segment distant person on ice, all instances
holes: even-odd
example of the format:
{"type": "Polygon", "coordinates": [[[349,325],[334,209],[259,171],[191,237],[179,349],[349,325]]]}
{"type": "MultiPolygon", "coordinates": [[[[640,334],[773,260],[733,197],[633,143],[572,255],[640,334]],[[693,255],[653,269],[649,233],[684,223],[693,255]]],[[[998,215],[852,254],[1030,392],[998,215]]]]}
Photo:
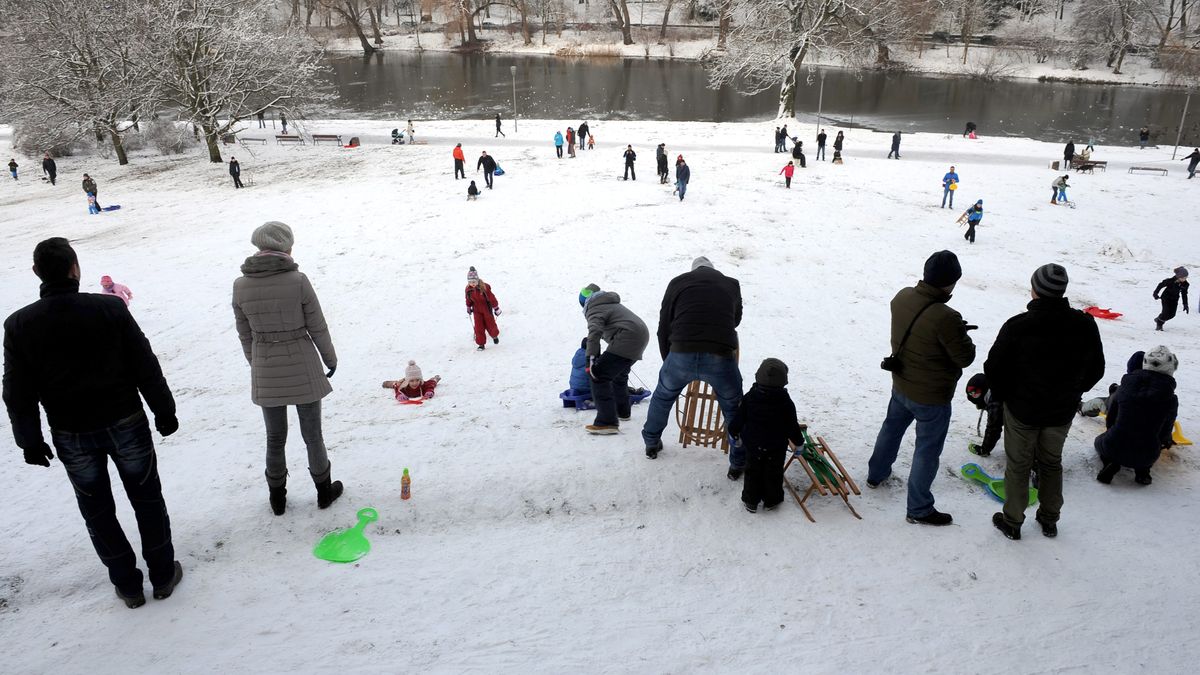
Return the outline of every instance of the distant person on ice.
{"type": "Polygon", "coordinates": [[[105,275],[100,278],[101,291],[101,295],[109,295],[119,297],[128,308],[134,296],[132,292],[127,286],[120,284],[114,282],[111,276],[105,275]]]}
{"type": "Polygon", "coordinates": [[[587,322],[587,371],[590,377],[592,396],[596,409],[596,416],[592,424],[585,427],[587,432],[593,434],[618,434],[620,420],[629,420],[631,415],[631,403],[628,391],[628,377],[633,364],[642,359],[649,340],[649,331],[644,321],[622,304],[617,292],[603,291],[596,284],[590,284],[579,293],[579,300],[587,322]],[[601,354],[601,340],[609,346],[601,354]]]}
{"type": "Polygon", "coordinates": [[[495,159],[483,150],[477,164],[477,172],[482,168],[484,175],[487,189],[493,189],[493,176],[496,170],[497,166],[495,159]]]}
{"type": "Polygon", "coordinates": [[[498,344],[499,330],[495,318],[501,315],[501,310],[489,284],[481,280],[475,268],[471,266],[467,275],[467,286],[465,290],[465,297],[468,316],[472,317],[474,326],[474,337],[478,352],[485,349],[486,335],[490,335],[494,343],[498,344]]]}
{"type": "Polygon", "coordinates": [[[245,187],[240,179],[240,172],[241,174],[240,164],[236,158],[231,157],[229,164],[228,170],[234,182],[235,189],[240,189],[245,187]]]}
{"type": "Polygon", "coordinates": [[[480,193],[476,185],[474,180],[472,180],[467,190],[467,198],[470,202],[476,200],[480,193]]]}
{"type": "Polygon", "coordinates": [[[8,163],[8,167],[11,175],[14,180],[19,180],[18,175],[18,164],[15,160],[10,158],[10,162],[8,163]]]}
{"type": "Polygon", "coordinates": [[[774,134],[774,152],[777,153],[782,152],[781,147],[781,132],[780,127],[776,126],[774,134]]]}
{"type": "Polygon", "coordinates": [[[397,401],[419,400],[428,400],[434,397],[436,388],[442,379],[439,375],[424,381],[421,370],[414,361],[410,360],[406,368],[404,380],[383,381],[383,388],[393,389],[394,396],[397,401]]]}
{"type": "Polygon", "coordinates": [[[954,193],[957,189],[959,177],[952,165],[949,170],[943,177],[943,197],[941,207],[945,209],[947,202],[947,196],[949,199],[949,206],[953,209],[953,203],[954,193]]]}
{"type": "Polygon", "coordinates": [[[1094,446],[1104,464],[1096,479],[1107,485],[1122,467],[1132,468],[1135,473],[1135,482],[1141,485],[1150,485],[1152,481],[1150,470],[1161,454],[1162,450],[1174,446],[1172,433],[1178,410],[1175,375],[1179,360],[1166,346],[1159,346],[1145,353],[1141,369],[1126,374],[1107,409],[1106,430],[1095,439],[1094,446]]]}
{"type": "Polygon", "coordinates": [[[507,137],[502,130],[502,123],[501,116],[498,112],[495,117],[495,121],[496,133],[494,137],[507,137]]]}
{"type": "Polygon", "coordinates": [[[984,211],[981,198],[961,216],[965,219],[967,226],[967,230],[963,237],[971,244],[975,243],[976,229],[982,219],[984,211]]]}
{"type": "Polygon", "coordinates": [[[816,160],[821,161],[825,160],[827,135],[824,129],[821,129],[816,138],[817,144],[817,151],[816,160]]]}
{"type": "MultiPolygon", "coordinates": [[[[79,292],[80,269],[77,256],[66,239],[56,237],[39,242],[33,252],[33,272],[41,279],[40,300],[15,312],[4,323],[3,399],[8,409],[13,437],[27,464],[49,467],[54,454],[44,439],[39,404],[45,409],[51,439],[69,478],[91,541],[120,599],[131,609],[145,604],[143,577],[134,552],[117,519],[108,466],[111,457],[137,520],[142,550],[156,600],[168,598],[182,578],[182,566],[175,560],[168,511],[163,498],[155,451],[143,399],[153,413],[155,429],[166,438],[179,429],[175,403],[152,347],[126,307],[112,298],[79,292]]],[[[62,574],[63,560],[43,560],[57,576],[62,574]]],[[[21,498],[10,486],[10,501],[21,498]]]]}
{"type": "Polygon", "coordinates": [[[454,161],[454,176],[457,180],[461,178],[465,180],[465,155],[461,143],[457,143],[452,152],[452,157],[454,161]]]}
{"type": "Polygon", "coordinates": [[[636,154],[631,145],[627,145],[627,150],[623,153],[624,159],[624,180],[628,181],[632,173],[633,180],[636,181],[636,173],[634,167],[634,163],[636,159],[636,154]]]}
{"type": "Polygon", "coordinates": [[[49,152],[46,152],[42,161],[42,169],[44,173],[48,178],[53,187],[56,183],[57,168],[55,160],[51,157],[49,152]]]}
{"type": "Polygon", "coordinates": [[[688,184],[690,180],[690,169],[680,154],[676,162],[675,172],[676,180],[676,186],[674,193],[678,194],[679,200],[682,202],[685,196],[688,184]]]}
{"type": "Polygon", "coordinates": [[[787,152],[787,142],[789,135],[786,124],[780,128],[780,152],[787,152]]]}
{"type": "Polygon", "coordinates": [[[408,143],[415,143],[415,128],[411,119],[407,120],[406,131],[408,138],[408,143]]]}
{"type": "Polygon", "coordinates": [[[1189,163],[1187,168],[1188,172],[1188,179],[1192,179],[1196,172],[1197,166],[1200,165],[1200,148],[1195,148],[1193,152],[1180,161],[1188,161],[1189,163]]]}
{"type": "Polygon", "coordinates": [[[788,164],[781,169],[780,174],[785,175],[785,187],[789,189],[791,184],[795,169],[793,162],[789,161],[788,164]]]}
{"type": "Polygon", "coordinates": [[[966,137],[976,131],[977,126],[974,122],[968,121],[965,126],[963,137],[966,137]]]}
{"type": "Polygon", "coordinates": [[[788,368],[780,359],[768,358],[762,362],[755,375],[755,382],[742,398],[728,425],[729,432],[746,457],[744,483],[741,499],[746,510],[755,514],[760,501],[766,511],[774,510],[784,499],[783,472],[789,441],[800,447],[804,442],[795,407],[786,389],[788,382],[788,368]]]}
{"type": "Polygon", "coordinates": [[[900,159],[900,152],[901,132],[897,131],[892,135],[891,145],[891,149],[888,156],[889,159],[895,156],[895,159],[900,159]]]}
{"type": "Polygon", "coordinates": [[[557,156],[559,159],[563,158],[563,142],[564,144],[563,136],[561,132],[556,131],[554,138],[554,142],[556,150],[557,156]]]}
{"type": "Polygon", "coordinates": [[[1187,294],[1189,286],[1187,269],[1181,266],[1173,270],[1175,276],[1165,279],[1157,285],[1153,293],[1154,299],[1161,301],[1162,310],[1160,314],[1155,320],[1156,330],[1161,332],[1165,323],[1175,317],[1180,299],[1182,299],[1184,313],[1189,313],[1188,298],[1187,294]]]}
{"type": "Polygon", "coordinates": [[[1147,127],[1143,126],[1139,132],[1139,141],[1140,149],[1145,149],[1147,145],[1150,138],[1150,132],[1147,127]]]}

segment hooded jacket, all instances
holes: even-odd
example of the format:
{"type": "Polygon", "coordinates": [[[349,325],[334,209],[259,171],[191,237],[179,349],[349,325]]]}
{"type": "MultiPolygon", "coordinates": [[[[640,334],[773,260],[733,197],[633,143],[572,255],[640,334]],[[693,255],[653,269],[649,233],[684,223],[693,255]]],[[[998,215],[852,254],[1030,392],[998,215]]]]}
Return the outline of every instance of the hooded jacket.
{"type": "Polygon", "coordinates": [[[1171,445],[1173,428],[1178,410],[1178,399],[1175,393],[1176,381],[1172,376],[1157,371],[1139,370],[1124,375],[1113,401],[1109,405],[1106,417],[1107,431],[1097,439],[1097,449],[1105,460],[1136,469],[1148,469],[1158,460],[1162,448],[1171,445]]]}
{"type": "Polygon", "coordinates": [[[620,303],[620,297],[616,292],[600,291],[588,298],[584,308],[584,312],[588,326],[588,340],[587,355],[591,357],[600,355],[600,339],[609,344],[608,350],[614,354],[635,361],[641,360],[649,341],[649,334],[647,326],[636,314],[620,303]]]}
{"type": "Polygon", "coordinates": [[[731,435],[740,439],[748,451],[786,452],[789,440],[797,445],[801,445],[803,440],[794,403],[784,387],[767,386],[755,383],[742,399],[728,426],[728,430],[731,435]]]}

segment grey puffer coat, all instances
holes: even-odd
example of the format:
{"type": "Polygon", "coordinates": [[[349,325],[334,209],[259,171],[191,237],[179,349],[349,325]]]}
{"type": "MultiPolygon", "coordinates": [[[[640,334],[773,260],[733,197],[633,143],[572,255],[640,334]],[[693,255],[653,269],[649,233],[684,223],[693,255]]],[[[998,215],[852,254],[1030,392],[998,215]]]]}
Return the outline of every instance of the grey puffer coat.
{"type": "Polygon", "coordinates": [[[315,292],[306,276],[298,271],[298,265],[286,254],[265,252],[247,258],[241,269],[243,276],[234,281],[232,303],[239,337],[247,360],[251,367],[251,398],[258,406],[273,407],[310,403],[320,400],[333,391],[321,365],[336,368],[337,359],[328,328],[315,292]]]}
{"type": "Polygon", "coordinates": [[[600,355],[600,340],[607,342],[612,353],[634,361],[641,360],[649,340],[649,333],[646,324],[630,310],[620,303],[620,297],[617,293],[601,291],[591,296],[585,305],[585,315],[588,325],[587,356],[596,356],[600,355]]]}

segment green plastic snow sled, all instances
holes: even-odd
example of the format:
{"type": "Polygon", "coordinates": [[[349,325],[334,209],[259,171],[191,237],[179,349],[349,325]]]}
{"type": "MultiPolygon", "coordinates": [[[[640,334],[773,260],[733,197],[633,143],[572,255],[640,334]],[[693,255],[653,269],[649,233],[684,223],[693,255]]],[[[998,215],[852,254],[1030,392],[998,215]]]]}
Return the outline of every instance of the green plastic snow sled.
{"type": "Polygon", "coordinates": [[[366,525],[378,519],[378,512],[373,508],[368,507],[357,511],[358,522],[354,527],[346,529],[339,529],[324,535],[314,548],[313,553],[317,558],[332,562],[347,563],[357,561],[368,553],[371,548],[370,541],[363,535],[366,525]]]}
{"type": "MultiPolygon", "coordinates": [[[[997,500],[1003,503],[1005,499],[1005,492],[1004,481],[990,476],[977,464],[969,463],[962,466],[961,473],[964,478],[977,482],[983,485],[987,493],[997,500]]],[[[1037,488],[1029,487],[1029,506],[1036,504],[1038,500],[1038,492],[1037,488]]]]}

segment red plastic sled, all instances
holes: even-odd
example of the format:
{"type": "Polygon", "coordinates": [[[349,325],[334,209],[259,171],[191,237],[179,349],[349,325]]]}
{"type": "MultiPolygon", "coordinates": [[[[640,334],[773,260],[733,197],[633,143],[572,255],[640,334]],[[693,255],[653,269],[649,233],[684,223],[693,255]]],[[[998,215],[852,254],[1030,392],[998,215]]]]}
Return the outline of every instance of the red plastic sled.
{"type": "Polygon", "coordinates": [[[404,405],[423,405],[423,399],[410,399],[398,401],[399,404],[404,405]]]}
{"type": "Polygon", "coordinates": [[[1114,312],[1107,308],[1101,308],[1094,306],[1088,306],[1083,311],[1097,318],[1111,320],[1116,319],[1122,316],[1122,313],[1114,312]]]}

